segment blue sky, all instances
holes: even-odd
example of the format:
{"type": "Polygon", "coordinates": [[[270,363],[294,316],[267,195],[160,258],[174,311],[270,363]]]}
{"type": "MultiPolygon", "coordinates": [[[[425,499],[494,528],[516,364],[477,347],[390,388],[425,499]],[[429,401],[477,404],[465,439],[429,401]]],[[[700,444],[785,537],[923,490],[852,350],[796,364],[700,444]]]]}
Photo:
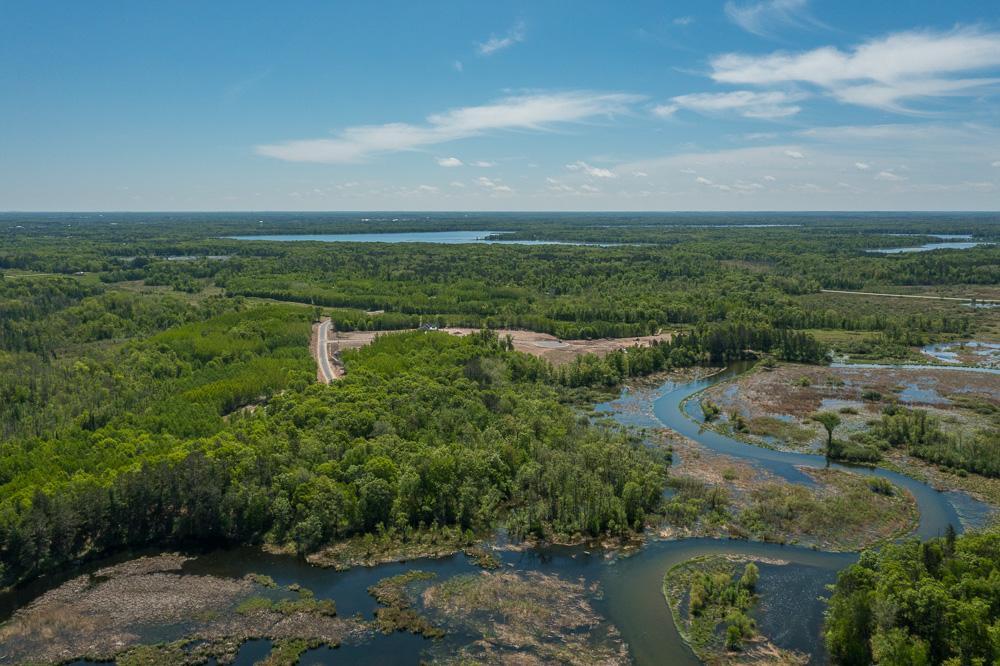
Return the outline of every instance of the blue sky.
{"type": "Polygon", "coordinates": [[[0,210],[997,210],[1000,195],[1000,15],[996,2],[859,2],[843,0],[749,0],[682,2],[366,2],[58,2],[6,0],[0,4],[0,210]]]}

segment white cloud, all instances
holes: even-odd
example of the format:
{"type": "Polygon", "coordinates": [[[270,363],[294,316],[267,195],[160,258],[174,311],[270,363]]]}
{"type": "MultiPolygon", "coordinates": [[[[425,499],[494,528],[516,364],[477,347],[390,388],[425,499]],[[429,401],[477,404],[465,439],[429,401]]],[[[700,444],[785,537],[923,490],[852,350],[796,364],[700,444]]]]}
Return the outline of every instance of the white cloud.
{"type": "Polygon", "coordinates": [[[715,57],[711,62],[713,80],[722,83],[766,86],[802,83],[818,86],[842,102],[902,112],[911,110],[902,105],[903,100],[973,94],[985,87],[997,84],[1000,79],[981,77],[955,77],[960,73],[973,72],[1000,65],[1000,34],[973,29],[957,29],[946,33],[926,31],[902,32],[867,41],[846,52],[831,46],[798,53],[778,52],[762,56],[730,53],[715,57]]]}
{"type": "Polygon", "coordinates": [[[672,24],[680,26],[687,26],[692,24],[695,22],[695,18],[691,16],[680,16],[682,17],[677,17],[672,20],[672,24]]]}
{"type": "Polygon", "coordinates": [[[452,62],[452,67],[455,71],[459,72],[463,72],[464,70],[464,66],[461,60],[456,60],[452,62]]]}
{"type": "Polygon", "coordinates": [[[463,162],[459,158],[453,157],[447,157],[443,158],[437,158],[437,164],[442,167],[450,168],[459,167],[463,166],[463,162]]]}
{"type": "Polygon", "coordinates": [[[765,0],[746,4],[738,4],[732,1],[727,1],[724,7],[727,18],[743,29],[759,36],[770,37],[779,28],[785,26],[819,26],[823,25],[809,15],[807,9],[807,0],[765,0]]]}
{"type": "Polygon", "coordinates": [[[576,189],[554,178],[546,177],[547,190],[558,193],[576,193],[576,189]]]}
{"type": "Polygon", "coordinates": [[[699,176],[695,180],[696,183],[717,189],[721,191],[730,191],[731,189],[729,186],[722,184],[717,183],[707,178],[699,176]]]}
{"type": "Polygon", "coordinates": [[[793,150],[789,149],[784,151],[785,155],[794,159],[802,159],[806,156],[803,153],[797,150],[793,150]]]}
{"type": "Polygon", "coordinates": [[[518,21],[503,37],[491,36],[488,40],[477,45],[477,52],[483,56],[488,56],[508,48],[519,42],[523,42],[525,38],[525,25],[523,21],[518,21]]]}
{"type": "Polygon", "coordinates": [[[671,115],[679,108],[705,113],[734,112],[746,118],[772,119],[786,117],[798,113],[802,108],[790,102],[798,101],[802,96],[778,91],[758,92],[741,90],[723,93],[696,93],[672,97],[671,104],[657,107],[653,111],[659,115],[671,115]],[[672,109],[667,113],[661,113],[659,109],[672,109]]]}
{"type": "Polygon", "coordinates": [[[871,165],[867,163],[863,162],[855,162],[855,167],[859,170],[866,171],[870,169],[871,165]]]}
{"type": "Polygon", "coordinates": [[[578,122],[599,116],[607,116],[627,112],[631,105],[641,100],[640,96],[618,93],[577,92],[525,95],[505,98],[491,104],[460,108],[429,116],[425,124],[395,123],[349,127],[339,132],[338,138],[304,139],[256,146],[256,152],[262,155],[295,162],[348,163],[361,161],[374,154],[411,150],[476,136],[492,131],[517,129],[543,131],[556,124],[578,122]]]}
{"type": "Polygon", "coordinates": [[[497,180],[485,177],[480,177],[476,179],[477,184],[493,193],[498,193],[503,194],[512,193],[513,189],[497,180]]]}
{"type": "Polygon", "coordinates": [[[479,160],[480,161],[475,161],[471,163],[473,166],[481,168],[490,168],[495,166],[495,162],[479,160]]]}
{"type": "Polygon", "coordinates": [[[578,161],[565,165],[565,168],[572,171],[578,171],[595,178],[610,179],[617,178],[617,175],[609,169],[593,166],[583,161],[578,161]]]}
{"type": "Polygon", "coordinates": [[[600,188],[589,183],[582,183],[577,188],[555,178],[548,177],[545,179],[547,191],[560,196],[589,196],[603,192],[600,188]]]}
{"type": "Polygon", "coordinates": [[[800,135],[821,140],[836,142],[859,140],[867,142],[874,141],[903,141],[908,142],[951,137],[957,138],[967,136],[969,128],[931,124],[899,124],[857,125],[816,127],[800,131],[800,135]]]}
{"type": "Polygon", "coordinates": [[[763,175],[763,179],[768,182],[775,182],[777,179],[773,176],[769,175],[765,175],[764,177],[763,175]]]}
{"type": "Polygon", "coordinates": [[[653,114],[662,118],[667,118],[671,117],[675,114],[679,107],[674,104],[664,104],[655,106],[652,110],[653,114]]]}
{"type": "Polygon", "coordinates": [[[992,162],[991,166],[996,168],[1000,168],[1000,160],[992,162]]]}
{"type": "Polygon", "coordinates": [[[463,182],[459,181],[452,181],[448,184],[453,187],[458,188],[465,188],[466,186],[463,182]]]}
{"type": "Polygon", "coordinates": [[[874,179],[883,181],[898,182],[902,181],[907,180],[907,178],[899,175],[890,170],[883,170],[874,176],[874,179]]]}
{"type": "Polygon", "coordinates": [[[418,192],[422,193],[435,194],[439,192],[439,188],[435,186],[421,184],[416,188],[418,192]]]}
{"type": "Polygon", "coordinates": [[[632,176],[638,178],[644,178],[648,177],[648,173],[641,171],[634,171],[633,173],[632,171],[632,176]]]}

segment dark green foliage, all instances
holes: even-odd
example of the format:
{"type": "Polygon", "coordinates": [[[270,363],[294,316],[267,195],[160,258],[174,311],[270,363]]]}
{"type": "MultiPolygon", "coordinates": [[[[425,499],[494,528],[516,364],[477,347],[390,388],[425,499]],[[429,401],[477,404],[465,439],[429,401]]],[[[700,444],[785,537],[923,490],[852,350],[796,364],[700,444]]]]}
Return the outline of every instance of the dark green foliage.
{"type": "Polygon", "coordinates": [[[774,329],[769,326],[720,323],[701,326],[686,333],[678,334],[668,341],[659,342],[646,347],[635,347],[614,351],[601,358],[591,354],[578,357],[571,363],[556,368],[555,377],[561,384],[572,387],[591,386],[615,386],[630,377],[646,375],[666,369],[702,364],[720,364],[735,360],[757,358],[761,350],[774,352],[782,359],[803,362],[820,363],[825,361],[826,351],[813,337],[798,332],[774,329]]]}
{"type": "Polygon", "coordinates": [[[835,663],[865,665],[873,663],[897,666],[913,664],[994,664],[1000,656],[1000,533],[994,530],[955,537],[953,530],[949,536],[922,543],[916,540],[887,545],[880,551],[865,551],[858,563],[840,573],[827,612],[825,635],[828,648],[835,663]]]}

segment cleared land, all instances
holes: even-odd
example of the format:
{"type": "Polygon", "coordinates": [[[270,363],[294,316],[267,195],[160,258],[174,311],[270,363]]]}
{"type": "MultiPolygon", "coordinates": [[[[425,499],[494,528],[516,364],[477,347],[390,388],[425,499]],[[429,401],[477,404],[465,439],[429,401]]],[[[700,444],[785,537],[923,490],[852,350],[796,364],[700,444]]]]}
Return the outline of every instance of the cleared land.
{"type": "MultiPolygon", "coordinates": [[[[575,358],[587,354],[602,356],[616,350],[637,346],[647,346],[671,339],[673,333],[660,333],[655,335],[621,338],[606,338],[590,340],[561,340],[552,335],[530,331],[510,329],[495,329],[499,337],[511,336],[515,350],[542,358],[555,365],[572,362],[575,358]]],[[[318,362],[318,379],[326,383],[343,375],[343,367],[339,359],[340,352],[367,346],[379,335],[385,335],[404,331],[357,331],[345,332],[329,330],[329,321],[325,320],[328,328],[324,331],[323,324],[314,325],[312,351],[318,362]],[[321,350],[326,347],[325,361],[321,350]],[[330,367],[329,371],[324,370],[324,363],[330,367]]],[[[440,331],[455,335],[468,335],[480,331],[472,328],[444,328],[440,331]]]]}

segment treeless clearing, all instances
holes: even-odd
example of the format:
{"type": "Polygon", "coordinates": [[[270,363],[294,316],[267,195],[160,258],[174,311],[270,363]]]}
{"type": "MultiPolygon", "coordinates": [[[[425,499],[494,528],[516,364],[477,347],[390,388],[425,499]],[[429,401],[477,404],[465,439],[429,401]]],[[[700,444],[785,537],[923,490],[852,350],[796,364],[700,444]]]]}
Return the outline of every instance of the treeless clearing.
{"type": "MultiPolygon", "coordinates": [[[[603,356],[613,351],[635,346],[649,346],[657,342],[670,340],[674,333],[661,333],[656,335],[624,338],[606,338],[591,340],[561,340],[549,334],[523,330],[498,329],[494,331],[502,338],[508,335],[512,338],[515,350],[543,358],[556,365],[567,363],[582,355],[590,353],[603,356]]],[[[377,335],[394,333],[399,331],[364,331],[342,332],[336,331],[331,334],[331,352],[360,348],[371,343],[377,335]]],[[[455,335],[467,335],[476,332],[480,329],[468,328],[444,328],[439,331],[455,335]]]]}

